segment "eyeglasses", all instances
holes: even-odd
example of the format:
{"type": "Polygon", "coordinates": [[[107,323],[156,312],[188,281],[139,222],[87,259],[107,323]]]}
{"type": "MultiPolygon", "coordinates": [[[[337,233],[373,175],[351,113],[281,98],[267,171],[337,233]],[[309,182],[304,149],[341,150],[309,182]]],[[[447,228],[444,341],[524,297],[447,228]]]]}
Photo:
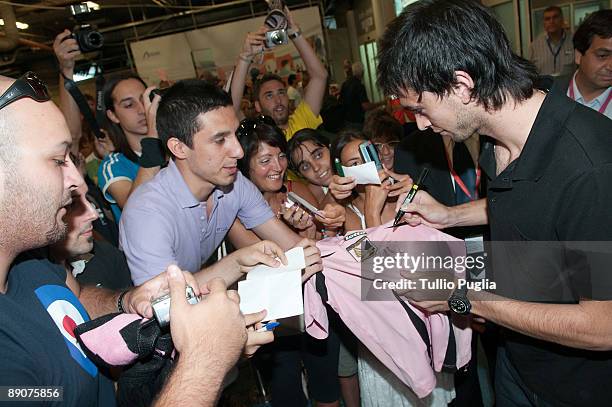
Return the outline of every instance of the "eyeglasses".
{"type": "Polygon", "coordinates": [[[47,87],[33,72],[27,72],[15,81],[0,97],[0,109],[1,109],[14,102],[25,97],[30,98],[38,102],[45,102],[51,100],[47,87]]]}
{"type": "Polygon", "coordinates": [[[241,121],[236,132],[236,134],[239,138],[246,137],[254,130],[256,129],[257,125],[263,124],[271,126],[276,126],[275,121],[270,117],[265,115],[261,115],[253,119],[248,118],[241,121]]]}

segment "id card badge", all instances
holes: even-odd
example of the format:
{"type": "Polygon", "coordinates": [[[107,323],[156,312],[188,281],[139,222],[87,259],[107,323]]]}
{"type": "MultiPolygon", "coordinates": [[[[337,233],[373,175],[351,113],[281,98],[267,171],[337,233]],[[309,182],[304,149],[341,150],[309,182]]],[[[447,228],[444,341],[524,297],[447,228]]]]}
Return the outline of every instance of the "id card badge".
{"type": "MultiPolygon", "coordinates": [[[[464,239],[466,247],[466,255],[470,257],[475,258],[481,256],[486,257],[486,253],[484,245],[484,239],[483,235],[475,235],[464,239]]],[[[486,271],[485,267],[478,267],[475,261],[473,267],[467,269],[468,274],[466,277],[472,281],[477,280],[482,280],[486,278],[486,271]]]]}

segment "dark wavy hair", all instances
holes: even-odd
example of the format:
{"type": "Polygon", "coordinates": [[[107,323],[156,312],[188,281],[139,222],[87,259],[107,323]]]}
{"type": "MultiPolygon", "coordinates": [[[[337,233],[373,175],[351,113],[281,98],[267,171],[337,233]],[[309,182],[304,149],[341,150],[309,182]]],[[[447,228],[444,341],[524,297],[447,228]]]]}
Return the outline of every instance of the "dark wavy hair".
{"type": "MultiPolygon", "coordinates": [[[[121,153],[132,162],[138,163],[138,157],[134,151],[132,150],[126,137],[120,125],[111,121],[110,119],[107,119],[105,123],[101,124],[108,131],[117,151],[121,153]]],[[[104,106],[106,110],[114,111],[114,103],[112,94],[117,85],[122,81],[133,79],[138,81],[146,88],[147,86],[143,79],[132,73],[122,74],[109,77],[104,84],[103,93],[104,106]]]]}
{"type": "Polygon", "coordinates": [[[299,173],[299,164],[302,160],[301,151],[300,146],[309,141],[320,147],[325,147],[329,148],[329,140],[323,135],[315,129],[306,128],[296,132],[289,141],[287,149],[289,159],[289,163],[292,170],[299,173]],[[294,160],[294,153],[300,154],[299,159],[294,160]]]}
{"type": "MultiPolygon", "coordinates": [[[[345,146],[350,142],[356,140],[361,140],[366,141],[367,137],[362,133],[358,131],[352,129],[348,129],[340,132],[337,137],[332,144],[330,151],[331,157],[333,163],[337,157],[341,162],[341,153],[345,146]]],[[[333,166],[335,174],[337,174],[335,166],[333,166]]]]}
{"type": "Polygon", "coordinates": [[[600,10],[589,15],[578,28],[575,33],[573,39],[574,48],[584,55],[591,45],[594,35],[597,35],[605,39],[612,38],[612,10],[608,9],[606,10],[600,10]]]}
{"type": "Polygon", "coordinates": [[[457,81],[454,71],[466,71],[475,82],[471,97],[488,110],[498,110],[509,100],[520,102],[532,96],[538,72],[532,63],[514,54],[501,25],[489,10],[475,0],[422,0],[407,7],[388,27],[380,43],[378,71],[378,84],[386,95],[399,95],[405,90],[411,90],[419,95],[427,91],[442,97],[449,93],[457,81]]]}
{"type": "Polygon", "coordinates": [[[247,120],[253,120],[257,121],[257,126],[249,127],[247,131],[239,135],[239,140],[244,152],[244,156],[238,162],[238,166],[243,175],[250,179],[250,161],[253,156],[256,155],[262,143],[268,144],[269,146],[278,148],[285,153],[287,152],[287,142],[282,130],[275,125],[264,122],[258,119],[244,119],[247,120]]]}
{"type": "Polygon", "coordinates": [[[384,110],[378,110],[370,113],[364,122],[363,133],[371,140],[399,141],[402,137],[403,133],[403,127],[394,117],[384,110]]]}

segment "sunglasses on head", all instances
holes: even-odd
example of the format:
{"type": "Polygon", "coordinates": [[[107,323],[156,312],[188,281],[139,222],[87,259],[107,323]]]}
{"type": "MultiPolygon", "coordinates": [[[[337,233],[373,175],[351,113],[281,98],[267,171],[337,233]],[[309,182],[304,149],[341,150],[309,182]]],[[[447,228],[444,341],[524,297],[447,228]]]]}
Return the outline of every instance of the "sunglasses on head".
{"type": "Polygon", "coordinates": [[[27,72],[15,81],[0,97],[0,109],[1,109],[12,103],[25,97],[30,98],[38,102],[45,102],[51,99],[46,85],[32,72],[27,72]]]}
{"type": "Polygon", "coordinates": [[[239,125],[236,133],[239,138],[246,137],[254,130],[256,129],[257,125],[265,124],[271,126],[276,126],[276,124],[272,118],[268,116],[262,115],[252,119],[248,118],[242,120],[239,125]]]}

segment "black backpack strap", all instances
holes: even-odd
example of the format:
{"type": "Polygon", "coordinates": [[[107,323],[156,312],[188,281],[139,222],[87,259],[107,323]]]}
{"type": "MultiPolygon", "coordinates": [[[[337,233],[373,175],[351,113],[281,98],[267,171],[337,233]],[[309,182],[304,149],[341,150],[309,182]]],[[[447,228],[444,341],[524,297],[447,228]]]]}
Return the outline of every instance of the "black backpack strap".
{"type": "Polygon", "coordinates": [[[451,372],[455,372],[457,369],[457,354],[455,333],[453,328],[453,324],[451,319],[448,313],[446,316],[449,322],[449,332],[448,343],[444,361],[443,366],[444,371],[451,372]]]}
{"type": "Polygon", "coordinates": [[[64,87],[70,94],[78,106],[80,111],[89,125],[94,134],[98,138],[103,138],[105,137],[100,128],[100,127],[85,98],[74,81],[61,74],[64,80],[64,87]]]}
{"type": "Polygon", "coordinates": [[[325,283],[325,277],[322,272],[320,272],[315,274],[315,284],[316,290],[319,294],[325,306],[326,303],[327,305],[328,298],[328,294],[327,289],[325,283]]]}
{"type": "Polygon", "coordinates": [[[394,291],[392,291],[394,295],[399,302],[402,306],[408,315],[413,325],[419,334],[421,338],[426,346],[428,355],[433,367],[433,361],[431,347],[431,343],[427,329],[427,328],[424,322],[410,307],[406,302],[402,300],[398,294],[394,291]]]}

